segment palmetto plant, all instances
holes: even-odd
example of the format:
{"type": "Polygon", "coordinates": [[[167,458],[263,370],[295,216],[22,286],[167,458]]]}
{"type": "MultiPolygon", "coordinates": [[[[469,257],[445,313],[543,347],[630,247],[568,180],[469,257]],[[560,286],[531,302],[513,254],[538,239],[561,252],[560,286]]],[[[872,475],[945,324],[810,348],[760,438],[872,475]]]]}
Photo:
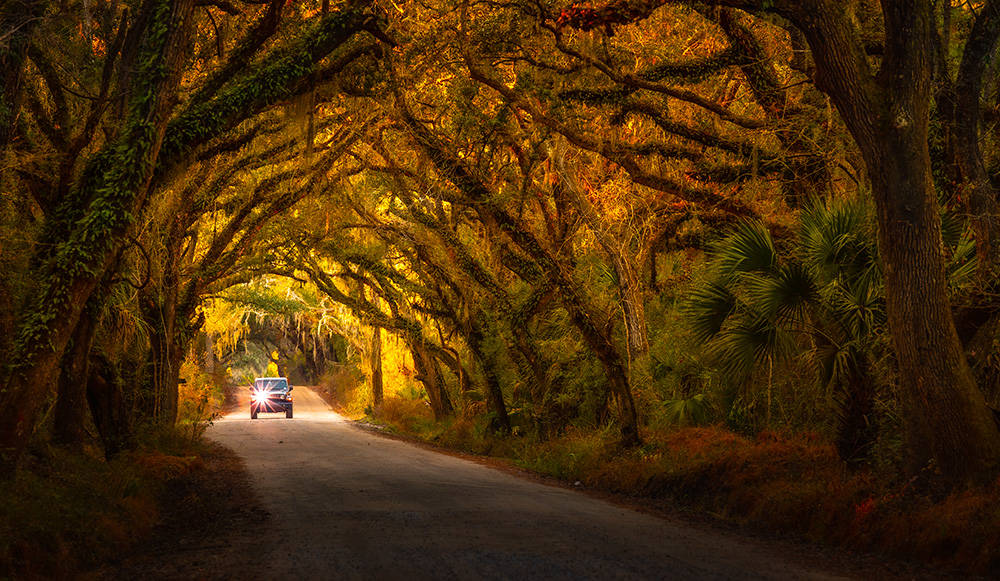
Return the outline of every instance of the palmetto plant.
{"type": "Polygon", "coordinates": [[[874,227],[868,205],[862,201],[828,202],[814,201],[801,212],[795,251],[786,256],[779,253],[768,230],[760,222],[746,222],[719,244],[712,257],[716,275],[692,293],[685,310],[696,338],[705,344],[708,357],[731,381],[748,382],[753,371],[796,355],[807,354],[816,365],[818,380],[830,390],[838,407],[837,446],[843,459],[863,457],[875,439],[874,403],[876,383],[872,374],[873,350],[885,328],[885,311],[874,227]]]}

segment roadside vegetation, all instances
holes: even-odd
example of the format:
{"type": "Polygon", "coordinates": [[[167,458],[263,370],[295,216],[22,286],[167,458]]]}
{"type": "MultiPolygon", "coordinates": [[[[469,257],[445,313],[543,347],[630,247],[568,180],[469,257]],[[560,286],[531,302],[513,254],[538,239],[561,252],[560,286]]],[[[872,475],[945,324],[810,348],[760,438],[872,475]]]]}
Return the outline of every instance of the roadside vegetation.
{"type": "Polygon", "coordinates": [[[182,416],[178,425],[169,427],[144,426],[136,431],[136,440],[130,452],[107,460],[96,437],[91,444],[71,449],[53,443],[50,423],[43,424],[32,441],[23,468],[0,489],[0,580],[74,579],[83,577],[132,549],[150,535],[165,513],[176,508],[162,503],[164,490],[172,480],[204,468],[200,456],[204,430],[224,403],[223,390],[209,385],[203,377],[190,382],[181,393],[182,416]]]}
{"type": "Polygon", "coordinates": [[[900,561],[924,564],[950,573],[994,577],[1000,572],[1000,485],[939,496],[898,477],[898,472],[886,466],[847,467],[838,457],[834,442],[817,432],[782,429],[743,435],[717,423],[701,427],[647,426],[642,430],[643,446],[623,450],[613,429],[568,429],[548,439],[491,433],[484,418],[456,418],[443,424],[434,421],[424,401],[392,395],[375,416],[357,415],[356,420],[375,423],[385,430],[453,450],[500,459],[518,467],[552,477],[584,489],[618,494],[642,505],[695,514],[758,533],[803,539],[817,544],[900,561]]]}

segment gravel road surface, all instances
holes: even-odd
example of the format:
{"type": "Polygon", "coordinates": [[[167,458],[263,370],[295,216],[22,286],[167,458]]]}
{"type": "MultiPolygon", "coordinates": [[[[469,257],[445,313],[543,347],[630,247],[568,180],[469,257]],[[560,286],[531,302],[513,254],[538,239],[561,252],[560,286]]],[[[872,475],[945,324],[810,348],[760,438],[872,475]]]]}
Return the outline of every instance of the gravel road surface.
{"type": "Polygon", "coordinates": [[[215,422],[207,436],[234,450],[246,463],[253,489],[270,515],[266,532],[248,546],[234,548],[246,553],[233,570],[262,579],[484,579],[553,580],[666,579],[675,580],[832,579],[847,578],[794,564],[754,542],[674,522],[612,504],[569,489],[542,484],[474,462],[391,439],[355,427],[333,412],[320,397],[306,387],[295,387],[295,418],[287,420],[283,414],[263,414],[256,420],[249,419],[248,406],[215,422]]]}

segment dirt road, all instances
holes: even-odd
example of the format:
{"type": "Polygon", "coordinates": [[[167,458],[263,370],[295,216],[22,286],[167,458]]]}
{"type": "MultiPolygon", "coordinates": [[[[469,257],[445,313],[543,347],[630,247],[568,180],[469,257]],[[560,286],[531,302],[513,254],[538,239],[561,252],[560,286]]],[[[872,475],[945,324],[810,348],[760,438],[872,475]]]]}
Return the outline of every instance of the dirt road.
{"type": "MultiPolygon", "coordinates": [[[[261,579],[669,579],[673,580],[726,579],[837,579],[842,577],[797,566],[753,543],[650,516],[562,488],[540,484],[460,458],[431,451],[356,428],[336,414],[309,388],[295,388],[295,417],[287,420],[283,414],[265,414],[251,421],[245,404],[239,412],[216,421],[207,436],[235,450],[245,460],[254,488],[270,515],[265,533],[241,546],[224,546],[226,554],[242,553],[239,562],[230,571],[234,579],[248,574],[261,579]]],[[[198,576],[219,578],[202,565],[198,576]]]]}

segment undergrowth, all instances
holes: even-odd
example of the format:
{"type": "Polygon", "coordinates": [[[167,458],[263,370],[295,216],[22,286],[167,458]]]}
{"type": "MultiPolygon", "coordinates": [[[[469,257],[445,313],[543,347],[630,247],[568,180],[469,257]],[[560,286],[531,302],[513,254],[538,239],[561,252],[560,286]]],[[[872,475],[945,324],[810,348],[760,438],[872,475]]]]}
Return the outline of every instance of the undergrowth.
{"type": "Polygon", "coordinates": [[[203,465],[199,456],[200,438],[187,428],[160,429],[142,434],[134,450],[107,462],[99,449],[68,450],[51,444],[43,437],[37,437],[25,455],[15,477],[0,487],[0,580],[74,579],[130,549],[136,541],[148,536],[160,518],[161,510],[158,499],[168,481],[191,471],[201,469],[203,465]]]}

